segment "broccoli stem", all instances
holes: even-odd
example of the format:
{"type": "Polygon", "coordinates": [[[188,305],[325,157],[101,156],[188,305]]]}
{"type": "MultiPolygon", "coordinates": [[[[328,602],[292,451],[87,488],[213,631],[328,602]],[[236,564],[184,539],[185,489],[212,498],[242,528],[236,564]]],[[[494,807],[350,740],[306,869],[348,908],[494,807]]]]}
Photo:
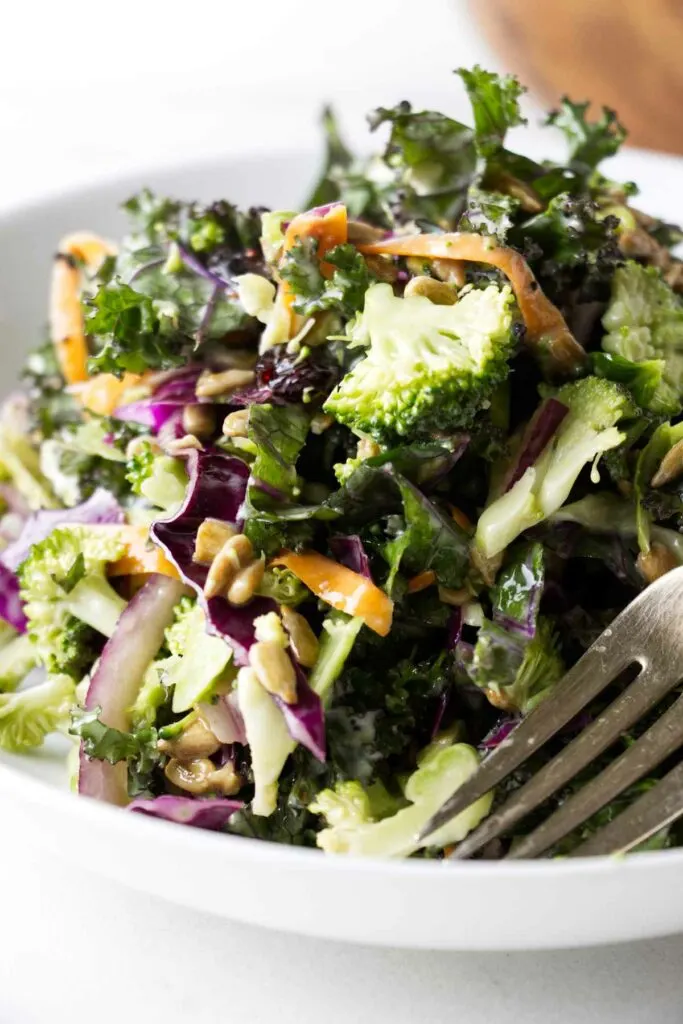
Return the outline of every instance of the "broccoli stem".
{"type": "Polygon", "coordinates": [[[90,576],[83,579],[76,585],[69,595],[66,606],[71,614],[107,637],[112,637],[119,618],[128,603],[117,594],[104,577],[90,576]]]}

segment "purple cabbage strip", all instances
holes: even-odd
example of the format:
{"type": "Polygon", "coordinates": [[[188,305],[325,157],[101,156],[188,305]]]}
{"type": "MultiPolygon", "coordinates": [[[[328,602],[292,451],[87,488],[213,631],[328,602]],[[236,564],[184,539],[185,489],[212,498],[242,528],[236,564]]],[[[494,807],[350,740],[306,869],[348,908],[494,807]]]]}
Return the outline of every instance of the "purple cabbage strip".
{"type": "MultiPolygon", "coordinates": [[[[248,651],[255,641],[254,618],[276,609],[275,602],[266,598],[255,598],[245,607],[234,607],[222,596],[206,599],[202,591],[209,568],[193,561],[196,534],[200,524],[208,517],[233,522],[237,521],[245,495],[249,472],[247,465],[235,457],[214,449],[201,452],[191,451],[186,460],[190,479],[184,503],[170,519],[156,521],[151,528],[151,536],[179,571],[183,580],[194,589],[207,617],[207,627],[212,634],[222,637],[233,649],[235,665],[240,666],[248,665],[248,651]]],[[[292,738],[307,747],[316,757],[325,758],[324,718],[320,699],[310,688],[303,673],[298,671],[298,704],[288,705],[274,697],[283,714],[292,738]]]]}
{"type": "Polygon", "coordinates": [[[253,619],[276,608],[270,599],[256,598],[246,607],[234,607],[223,597],[215,597],[208,600],[202,594],[209,568],[193,561],[196,534],[200,524],[207,518],[214,518],[233,523],[237,521],[245,495],[249,472],[247,465],[235,457],[211,448],[201,452],[189,451],[186,465],[190,478],[184,503],[171,518],[156,521],[151,528],[151,535],[180,573],[184,581],[194,589],[205,611],[209,632],[224,638],[233,648],[235,664],[239,666],[248,664],[248,650],[254,642],[253,619]]]}
{"type": "MultiPolygon", "coordinates": [[[[163,643],[165,630],[173,620],[175,607],[186,590],[180,581],[158,574],[152,574],[121,613],[112,636],[108,639],[89,684],[84,704],[87,710],[100,709],[101,719],[107,725],[125,731],[130,727],[130,708],[136,700],[147,669],[163,643]]],[[[114,764],[87,756],[82,742],[80,752],[78,786],[79,793],[113,804],[123,805],[127,803],[127,773],[124,761],[114,764]]]]}
{"type": "Polygon", "coordinates": [[[0,562],[10,569],[15,570],[26,559],[32,546],[42,541],[57,527],[68,525],[124,523],[124,513],[116,499],[105,489],[99,488],[84,502],[69,509],[41,510],[33,513],[26,521],[19,537],[0,554],[0,562]]]}
{"type": "Polygon", "coordinates": [[[295,669],[297,676],[297,703],[292,705],[288,704],[275,694],[271,695],[282,712],[291,737],[307,749],[319,760],[324,762],[326,758],[326,743],[324,713],[320,698],[310,687],[303,671],[299,665],[295,663],[295,669]]]}
{"type": "Polygon", "coordinates": [[[170,795],[163,795],[155,798],[136,798],[127,806],[130,811],[161,819],[178,824],[209,830],[218,831],[224,828],[233,814],[244,807],[243,801],[220,798],[198,798],[170,795]]]}
{"type": "Polygon", "coordinates": [[[23,610],[19,592],[19,581],[12,571],[0,562],[0,617],[21,633],[26,633],[27,620],[23,610]]]}
{"type": "Polygon", "coordinates": [[[369,560],[360,537],[356,535],[339,535],[330,539],[329,546],[335,557],[342,565],[367,578],[372,579],[369,560]]]}
{"type": "Polygon", "coordinates": [[[183,426],[183,411],[181,407],[177,406],[173,410],[160,429],[157,436],[160,446],[165,449],[169,442],[185,436],[186,432],[183,426]]]}
{"type": "Polygon", "coordinates": [[[449,619],[447,641],[447,650],[454,651],[460,642],[462,633],[463,623],[462,609],[456,606],[452,611],[449,619]]]}
{"type": "Polygon", "coordinates": [[[509,491],[514,485],[535,462],[544,450],[568,413],[568,407],[554,398],[548,398],[542,404],[532,418],[525,432],[516,461],[506,479],[503,492],[509,491]]]}
{"type": "Polygon", "coordinates": [[[187,268],[199,276],[211,282],[218,288],[223,291],[232,287],[231,283],[217,274],[211,271],[199,260],[197,256],[183,245],[179,244],[178,249],[180,255],[187,268]]]}
{"type": "Polygon", "coordinates": [[[165,403],[156,401],[152,398],[146,398],[135,402],[129,403],[114,410],[113,416],[118,420],[137,423],[148,428],[156,435],[166,423],[177,411],[178,407],[177,403],[165,403]]]}
{"type": "Polygon", "coordinates": [[[194,398],[197,381],[204,368],[198,364],[189,364],[181,368],[170,371],[161,378],[154,389],[153,397],[159,401],[170,402],[183,405],[188,403],[194,398]]]}
{"type": "Polygon", "coordinates": [[[430,740],[434,740],[440,730],[444,715],[449,704],[450,694],[449,692],[444,692],[439,697],[435,717],[430,736],[430,740]]]}
{"type": "Polygon", "coordinates": [[[125,421],[137,422],[155,432],[160,431],[177,410],[188,404],[199,404],[195,394],[196,384],[202,368],[192,364],[163,376],[152,395],[116,408],[113,414],[114,418],[125,421]]]}
{"type": "Polygon", "coordinates": [[[217,738],[222,744],[229,745],[236,743],[246,744],[246,735],[244,723],[237,701],[236,692],[225,695],[219,695],[215,702],[201,702],[199,706],[201,717],[217,738]]]}
{"type": "Polygon", "coordinates": [[[507,716],[500,719],[479,743],[479,750],[487,753],[498,747],[514,730],[521,720],[519,716],[507,716]]]}

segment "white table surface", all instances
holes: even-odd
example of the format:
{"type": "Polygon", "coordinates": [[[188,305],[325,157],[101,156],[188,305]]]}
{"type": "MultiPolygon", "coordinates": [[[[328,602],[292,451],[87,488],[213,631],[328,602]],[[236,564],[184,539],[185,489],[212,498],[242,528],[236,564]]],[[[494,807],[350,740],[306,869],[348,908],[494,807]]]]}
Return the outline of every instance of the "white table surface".
{"type": "MultiPolygon", "coordinates": [[[[391,104],[407,96],[424,105],[440,105],[456,116],[465,116],[466,102],[448,72],[460,64],[497,65],[467,15],[462,0],[346,0],[342,6],[315,0],[233,3],[196,0],[191,5],[121,0],[111,7],[73,0],[66,5],[12,5],[12,25],[4,24],[0,82],[0,208],[140,168],[256,147],[294,145],[310,136],[321,101],[332,98],[354,138],[363,134],[362,112],[378,103],[391,104]]],[[[234,1020],[244,1024],[368,1023],[465,1022],[469,1024],[643,1024],[680,1024],[683,1020],[683,937],[589,951],[501,955],[425,953],[360,948],[275,934],[206,917],[124,889],[22,847],[21,837],[3,835],[0,847],[0,1024],[157,1024],[234,1020]]]]}
{"type": "MultiPolygon", "coordinates": [[[[593,950],[524,954],[460,954],[385,950],[293,937],[231,923],[165,904],[155,898],[133,893],[57,862],[47,862],[38,850],[27,852],[3,837],[0,981],[0,1023],[5,1024],[189,1024],[223,1020],[251,1024],[370,1024],[454,1024],[645,1024],[680,1024],[683,1019],[683,937],[593,950]]],[[[188,871],[201,871],[201,865],[188,865],[188,871]]]]}

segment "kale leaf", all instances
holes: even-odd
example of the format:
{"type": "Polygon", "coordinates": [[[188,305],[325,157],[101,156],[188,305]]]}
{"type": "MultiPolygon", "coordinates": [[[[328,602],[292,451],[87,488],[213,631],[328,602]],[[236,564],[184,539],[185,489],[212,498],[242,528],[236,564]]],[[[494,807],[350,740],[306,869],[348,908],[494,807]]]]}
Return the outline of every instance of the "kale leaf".
{"type": "Polygon", "coordinates": [[[325,262],[335,268],[331,278],[325,278],[321,272],[317,252],[317,240],[308,239],[298,243],[285,253],[279,267],[280,276],[287,281],[295,297],[293,307],[296,312],[307,317],[322,311],[334,311],[349,320],[362,308],[365,293],[375,277],[370,271],[364,258],[352,244],[342,244],[335,247],[325,255],[325,262]]]}
{"type": "Polygon", "coordinates": [[[125,732],[108,726],[100,721],[101,707],[88,711],[78,711],[73,714],[70,733],[80,737],[86,756],[105,761],[113,765],[124,761],[128,762],[128,792],[131,797],[150,791],[154,770],[165,760],[165,756],[159,751],[157,744],[157,730],[153,727],[147,726],[134,732],[125,732]]]}
{"type": "Polygon", "coordinates": [[[627,132],[617,119],[616,112],[603,106],[600,118],[594,122],[588,119],[589,102],[577,103],[573,102],[567,97],[563,97],[559,109],[550,113],[546,123],[560,129],[564,134],[568,144],[569,166],[590,171],[594,170],[602,160],[615,154],[625,140],[627,132]]]}

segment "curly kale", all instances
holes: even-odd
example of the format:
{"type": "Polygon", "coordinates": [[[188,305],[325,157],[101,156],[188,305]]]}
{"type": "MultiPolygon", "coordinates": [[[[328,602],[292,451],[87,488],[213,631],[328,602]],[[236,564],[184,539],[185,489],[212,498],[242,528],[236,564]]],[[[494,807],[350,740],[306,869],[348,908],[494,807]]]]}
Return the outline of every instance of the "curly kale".
{"type": "Polygon", "coordinates": [[[324,311],[336,312],[346,319],[350,319],[362,308],[365,292],[375,279],[363,257],[353,245],[347,244],[338,245],[325,255],[325,262],[335,268],[331,278],[325,278],[321,272],[317,253],[318,245],[316,239],[308,239],[298,243],[285,253],[279,267],[280,276],[287,281],[295,297],[292,308],[305,317],[324,311]]]}
{"type": "Polygon", "coordinates": [[[252,270],[264,270],[259,242],[260,216],[256,209],[245,214],[224,201],[205,208],[163,199],[145,191],[124,205],[132,220],[133,232],[114,260],[107,261],[97,276],[91,293],[84,298],[86,325],[94,350],[90,368],[120,375],[126,371],[138,373],[148,368],[167,369],[184,364],[199,345],[218,340],[250,323],[250,319],[235,298],[231,284],[236,275],[252,270]]]}

